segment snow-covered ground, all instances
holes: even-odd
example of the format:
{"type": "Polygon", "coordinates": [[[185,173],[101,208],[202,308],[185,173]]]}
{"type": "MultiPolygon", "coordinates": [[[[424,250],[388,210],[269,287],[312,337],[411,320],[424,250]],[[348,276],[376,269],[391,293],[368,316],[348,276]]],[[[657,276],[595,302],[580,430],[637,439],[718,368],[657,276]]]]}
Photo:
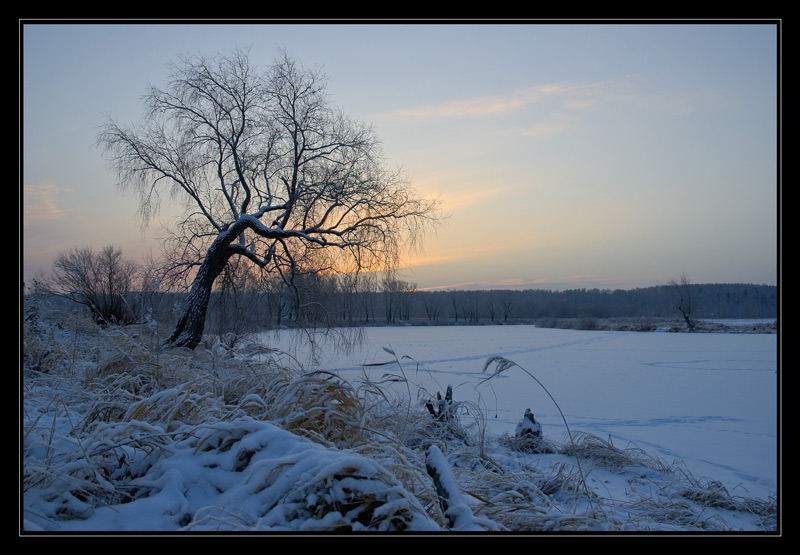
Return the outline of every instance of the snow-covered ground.
{"type": "MultiPolygon", "coordinates": [[[[424,403],[453,385],[453,401],[462,404],[461,425],[470,430],[471,440],[438,441],[419,448],[404,446],[394,456],[389,454],[391,442],[336,449],[285,430],[314,427],[299,394],[296,415],[252,418],[251,414],[268,412],[267,393],[248,393],[225,408],[207,391],[209,382],[233,398],[229,359],[216,349],[195,353],[191,367],[204,371],[202,387],[189,391],[185,381],[168,384],[166,353],[158,358],[161,388],[146,399],[140,389],[123,407],[95,396],[83,400],[67,383],[77,377],[102,375],[104,354],[82,365],[63,357],[70,372],[28,372],[24,380],[24,485],[21,521],[26,532],[232,531],[295,532],[350,530],[562,531],[775,532],[778,528],[776,495],[779,490],[778,429],[779,380],[777,334],[618,332],[541,329],[528,326],[417,327],[366,328],[361,344],[345,350],[340,336],[319,337],[316,360],[311,360],[307,346],[292,330],[262,334],[260,343],[291,353],[308,370],[326,370],[354,385],[376,382],[425,416],[424,403]],[[610,455],[634,454],[627,464],[609,465],[589,456],[577,457],[568,449],[533,453],[509,447],[509,440],[527,408],[531,408],[547,442],[560,446],[570,445],[566,422],[575,441],[585,434],[598,440],[610,455]],[[434,473],[453,494],[448,509],[439,514],[421,484],[429,482],[434,473]],[[577,471],[591,492],[573,485],[577,471]]],[[[125,365],[115,360],[115,375],[102,377],[119,388],[122,367],[131,376],[134,356],[127,354],[125,365]]],[[[338,410],[323,417],[348,419],[347,402],[340,402],[338,410]]]]}

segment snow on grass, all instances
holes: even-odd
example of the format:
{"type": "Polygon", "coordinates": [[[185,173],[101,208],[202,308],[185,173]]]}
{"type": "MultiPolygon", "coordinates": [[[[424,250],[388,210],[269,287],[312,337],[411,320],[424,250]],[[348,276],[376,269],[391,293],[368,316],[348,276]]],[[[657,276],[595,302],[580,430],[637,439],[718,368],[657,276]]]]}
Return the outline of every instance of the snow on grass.
{"type": "Polygon", "coordinates": [[[22,394],[22,527],[25,533],[124,532],[418,532],[756,532],[778,532],[777,425],[777,346],[775,334],[683,334],[554,330],[525,326],[414,328],[370,328],[357,349],[335,349],[336,337],[321,337],[314,359],[292,331],[266,334],[236,351],[208,344],[194,351],[161,351],[149,328],[99,331],[75,322],[51,327],[43,321],[24,330],[22,394]],[[524,438],[513,433],[529,407],[542,427],[542,437],[524,438]],[[454,394],[446,412],[434,416],[424,406],[443,394],[450,384],[454,394]]]}
{"type": "MultiPolygon", "coordinates": [[[[191,531],[220,531],[269,530],[274,531],[357,530],[437,530],[437,525],[428,516],[418,501],[405,490],[399,480],[372,459],[340,450],[327,449],[268,423],[250,418],[239,418],[230,422],[219,422],[180,430],[162,454],[142,473],[131,468],[122,445],[113,448],[118,461],[117,474],[131,476],[125,488],[130,498],[125,502],[76,511],[73,518],[58,523],[57,530],[90,531],[100,529],[122,531],[166,531],[180,529],[191,531]]],[[[27,517],[35,528],[37,519],[43,529],[52,529],[52,523],[46,523],[34,516],[48,513],[46,490],[39,490],[27,504],[30,513],[27,517]]]]}

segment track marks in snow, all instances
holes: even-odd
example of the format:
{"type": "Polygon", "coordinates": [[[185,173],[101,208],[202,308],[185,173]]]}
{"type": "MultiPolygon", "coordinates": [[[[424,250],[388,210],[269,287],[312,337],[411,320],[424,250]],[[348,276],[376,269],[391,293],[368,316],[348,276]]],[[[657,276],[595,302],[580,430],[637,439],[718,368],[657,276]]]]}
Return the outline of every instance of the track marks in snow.
{"type": "MultiPolygon", "coordinates": [[[[504,357],[514,361],[513,356],[552,350],[579,348],[602,342],[613,340],[615,336],[610,335],[594,335],[576,340],[547,345],[523,347],[499,352],[486,352],[477,354],[443,358],[435,358],[419,359],[407,353],[402,352],[402,348],[391,347],[398,357],[410,356],[404,361],[419,363],[428,372],[433,373],[452,374],[468,376],[475,376],[483,366],[486,360],[492,357],[504,357]],[[434,366],[453,364],[463,362],[478,362],[479,364],[469,370],[454,370],[450,368],[438,370],[434,366]]],[[[335,371],[339,372],[344,371],[360,370],[360,367],[342,368],[335,371]]]]}
{"type": "Polygon", "coordinates": [[[577,420],[576,423],[585,426],[597,427],[598,424],[604,426],[627,427],[651,427],[669,425],[675,425],[680,426],[723,422],[740,423],[745,421],[741,419],[722,416],[701,416],[689,415],[687,416],[673,416],[644,419],[604,419],[600,422],[589,420],[577,420]]]}
{"type": "Polygon", "coordinates": [[[770,364],[763,360],[747,360],[735,359],[731,360],[707,359],[697,359],[695,360],[667,361],[643,362],[642,364],[653,368],[685,371],[686,370],[711,371],[737,371],[764,372],[764,366],[770,364]]]}

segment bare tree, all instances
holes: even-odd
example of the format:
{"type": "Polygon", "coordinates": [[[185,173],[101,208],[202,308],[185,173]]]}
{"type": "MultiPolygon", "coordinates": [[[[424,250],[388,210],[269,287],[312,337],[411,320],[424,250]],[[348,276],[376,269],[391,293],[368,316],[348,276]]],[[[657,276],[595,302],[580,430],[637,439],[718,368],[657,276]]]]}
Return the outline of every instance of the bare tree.
{"type": "Polygon", "coordinates": [[[685,274],[681,274],[680,282],[672,281],[670,283],[676,294],[676,308],[681,314],[690,333],[694,331],[694,323],[691,317],[692,311],[692,306],[691,283],[685,274]]]}
{"type": "Polygon", "coordinates": [[[67,298],[88,308],[95,322],[102,326],[113,324],[123,325],[132,323],[137,320],[136,310],[128,297],[133,288],[139,269],[135,263],[124,259],[120,250],[112,246],[106,246],[98,252],[89,247],[72,249],[58,254],[53,263],[52,274],[39,283],[42,288],[52,294],[67,298]]]}
{"type": "Polygon", "coordinates": [[[347,117],[328,105],[323,75],[303,68],[284,53],[267,72],[259,72],[251,65],[248,52],[239,51],[210,59],[197,56],[184,57],[171,66],[171,76],[165,89],[151,87],[145,98],[146,116],[141,126],[126,129],[109,119],[98,136],[111,167],[117,170],[121,186],[135,190],[141,200],[141,213],[145,220],[155,212],[164,191],[185,200],[188,207],[177,236],[182,239],[178,268],[184,270],[192,284],[183,311],[167,344],[194,348],[200,340],[213,283],[230,259],[238,256],[278,276],[299,295],[296,281],[310,274],[361,271],[395,266],[403,243],[413,239],[424,224],[436,219],[435,203],[415,195],[401,175],[386,170],[374,130],[347,117]]]}
{"type": "Polygon", "coordinates": [[[412,296],[417,287],[415,283],[407,282],[399,279],[392,273],[388,273],[383,277],[382,284],[386,321],[390,323],[398,319],[407,320],[410,318],[412,296]]]}
{"type": "Polygon", "coordinates": [[[442,307],[442,294],[439,292],[423,292],[422,295],[424,309],[430,323],[438,323],[442,307]]]}
{"type": "Polygon", "coordinates": [[[514,306],[514,302],[511,296],[513,293],[506,291],[502,293],[502,298],[501,303],[503,315],[503,322],[507,323],[511,311],[514,306]]]}

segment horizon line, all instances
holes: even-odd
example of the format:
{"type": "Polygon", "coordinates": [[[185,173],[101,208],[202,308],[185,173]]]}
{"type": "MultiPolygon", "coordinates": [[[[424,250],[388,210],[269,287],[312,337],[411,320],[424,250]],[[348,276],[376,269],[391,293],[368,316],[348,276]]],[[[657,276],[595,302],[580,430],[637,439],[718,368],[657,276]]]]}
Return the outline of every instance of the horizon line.
{"type": "MultiPolygon", "coordinates": [[[[422,287],[417,287],[414,291],[426,292],[447,291],[466,291],[511,290],[518,291],[539,290],[562,291],[582,289],[591,290],[618,290],[629,291],[637,289],[642,289],[671,286],[671,283],[653,283],[649,285],[621,286],[613,286],[606,284],[598,284],[591,286],[561,282],[537,281],[539,280],[513,286],[502,285],[505,282],[482,282],[478,281],[453,284],[422,287]],[[533,283],[539,283],[543,286],[532,287],[533,283]],[[484,287],[471,287],[476,285],[484,287]]],[[[705,282],[691,282],[690,286],[717,285],[748,285],[764,287],[778,287],[778,284],[738,281],[715,281],[705,282]]]]}

